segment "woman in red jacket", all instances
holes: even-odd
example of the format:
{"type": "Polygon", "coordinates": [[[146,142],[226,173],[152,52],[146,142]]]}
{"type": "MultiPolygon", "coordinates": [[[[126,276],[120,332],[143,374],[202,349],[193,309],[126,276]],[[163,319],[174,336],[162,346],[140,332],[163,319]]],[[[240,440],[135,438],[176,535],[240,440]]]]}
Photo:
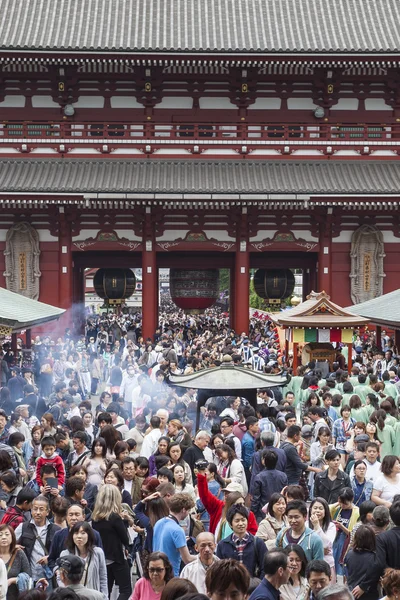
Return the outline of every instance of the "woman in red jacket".
{"type": "MultiPolygon", "coordinates": [[[[197,475],[198,492],[200,499],[210,516],[210,524],[209,531],[216,536],[217,541],[223,539],[232,533],[226,519],[226,514],[229,508],[234,504],[244,503],[244,494],[234,490],[239,489],[239,484],[231,483],[223,490],[225,494],[225,501],[219,500],[209,491],[206,476],[199,471],[197,475]]],[[[247,530],[254,536],[257,531],[258,527],[254,512],[249,512],[248,526],[247,530]]]]}

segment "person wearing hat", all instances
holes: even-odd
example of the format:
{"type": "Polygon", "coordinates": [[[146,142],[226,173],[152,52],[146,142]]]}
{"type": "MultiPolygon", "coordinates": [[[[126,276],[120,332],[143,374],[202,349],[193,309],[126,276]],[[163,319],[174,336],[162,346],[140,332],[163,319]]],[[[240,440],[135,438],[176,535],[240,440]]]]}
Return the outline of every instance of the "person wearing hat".
{"type": "Polygon", "coordinates": [[[253,370],[259,372],[264,372],[265,361],[263,357],[259,354],[259,350],[261,350],[257,347],[253,347],[255,348],[252,348],[253,355],[250,359],[250,363],[253,370]]]}
{"type": "Polygon", "coordinates": [[[245,363],[251,359],[253,355],[253,349],[250,344],[248,338],[244,338],[242,344],[241,348],[239,349],[239,353],[241,356],[244,363],[245,363]]]}
{"type": "Polygon", "coordinates": [[[85,587],[81,582],[84,575],[86,564],[80,557],[72,554],[68,554],[57,559],[56,563],[59,568],[59,574],[62,584],[75,592],[80,599],[87,600],[104,600],[104,596],[101,592],[85,587]]]}

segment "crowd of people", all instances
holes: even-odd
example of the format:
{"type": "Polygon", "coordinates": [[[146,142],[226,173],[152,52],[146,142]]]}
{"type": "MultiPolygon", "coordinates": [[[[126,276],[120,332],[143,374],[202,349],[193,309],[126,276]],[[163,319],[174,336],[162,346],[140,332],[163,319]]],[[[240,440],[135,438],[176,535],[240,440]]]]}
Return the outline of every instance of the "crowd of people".
{"type": "Polygon", "coordinates": [[[136,315],[89,315],[84,336],[76,337],[68,329],[61,338],[35,337],[31,364],[22,367],[6,342],[0,357],[0,599],[15,600],[76,600],[80,598],[91,600],[177,600],[243,600],[314,600],[363,598],[396,600],[400,590],[400,423],[398,408],[400,389],[400,367],[392,339],[384,331],[379,348],[373,332],[355,331],[352,356],[347,358],[338,344],[333,365],[309,363],[292,372],[293,357],[283,353],[274,323],[251,320],[249,336],[230,331],[226,317],[211,310],[205,315],[196,317],[170,312],[161,314],[154,340],[143,340],[136,315]],[[235,365],[271,375],[287,374],[286,385],[259,389],[255,405],[241,396],[212,396],[199,411],[196,389],[176,387],[170,378],[220,366],[227,354],[235,365]],[[353,361],[349,373],[345,360],[353,361]]]}

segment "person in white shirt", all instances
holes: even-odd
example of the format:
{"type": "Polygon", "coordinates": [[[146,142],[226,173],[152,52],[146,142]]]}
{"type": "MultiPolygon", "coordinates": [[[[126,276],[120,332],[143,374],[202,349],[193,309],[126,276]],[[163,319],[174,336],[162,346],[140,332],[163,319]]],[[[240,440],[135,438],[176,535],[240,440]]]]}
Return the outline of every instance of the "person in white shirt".
{"type": "Polygon", "coordinates": [[[250,358],[249,363],[254,371],[260,372],[264,372],[265,361],[263,357],[259,355],[259,348],[253,348],[253,356],[250,358]]]}
{"type": "Polygon", "coordinates": [[[224,409],[220,414],[220,418],[226,417],[230,417],[235,421],[233,422],[238,422],[239,419],[237,411],[239,407],[241,402],[240,397],[229,396],[227,400],[227,408],[224,409]]]}
{"type": "Polygon", "coordinates": [[[196,538],[195,550],[199,553],[194,561],[186,565],[180,573],[180,577],[187,579],[193,583],[197,589],[198,592],[206,595],[205,579],[207,570],[216,562],[221,560],[214,554],[216,547],[214,534],[207,532],[201,532],[196,538]]]}
{"type": "Polygon", "coordinates": [[[0,561],[0,600],[5,600],[6,598],[7,593],[8,589],[8,583],[7,570],[4,562],[1,558],[0,561]]]}
{"type": "Polygon", "coordinates": [[[234,443],[235,447],[235,451],[237,459],[241,460],[242,450],[241,443],[239,439],[233,433],[234,420],[228,416],[222,418],[220,422],[221,433],[222,433],[225,439],[231,439],[234,443]]]}
{"type": "Polygon", "coordinates": [[[123,376],[120,389],[120,396],[124,398],[125,403],[125,407],[128,411],[131,416],[132,412],[133,395],[135,390],[138,386],[138,376],[134,365],[129,365],[126,372],[123,376]]]}
{"type": "Polygon", "coordinates": [[[160,429],[161,421],[160,417],[156,416],[152,416],[150,420],[151,431],[144,438],[142,446],[140,455],[148,459],[155,453],[157,449],[157,445],[158,441],[162,434],[160,429]]]}
{"type": "Polygon", "coordinates": [[[144,375],[140,375],[138,378],[138,385],[134,389],[132,393],[131,400],[131,415],[135,418],[138,414],[142,414],[144,408],[147,404],[151,402],[151,397],[145,393],[145,389],[147,381],[147,377],[144,375]]]}

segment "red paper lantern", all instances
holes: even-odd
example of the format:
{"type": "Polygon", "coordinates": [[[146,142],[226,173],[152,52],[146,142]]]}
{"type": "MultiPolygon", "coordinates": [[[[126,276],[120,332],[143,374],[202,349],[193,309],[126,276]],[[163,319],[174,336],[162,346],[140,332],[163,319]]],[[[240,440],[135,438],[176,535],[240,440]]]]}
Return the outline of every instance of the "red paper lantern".
{"type": "Polygon", "coordinates": [[[170,294],[173,301],[177,306],[187,312],[201,312],[210,307],[216,302],[219,294],[219,271],[216,269],[200,270],[178,269],[170,269],[170,294]]]}

